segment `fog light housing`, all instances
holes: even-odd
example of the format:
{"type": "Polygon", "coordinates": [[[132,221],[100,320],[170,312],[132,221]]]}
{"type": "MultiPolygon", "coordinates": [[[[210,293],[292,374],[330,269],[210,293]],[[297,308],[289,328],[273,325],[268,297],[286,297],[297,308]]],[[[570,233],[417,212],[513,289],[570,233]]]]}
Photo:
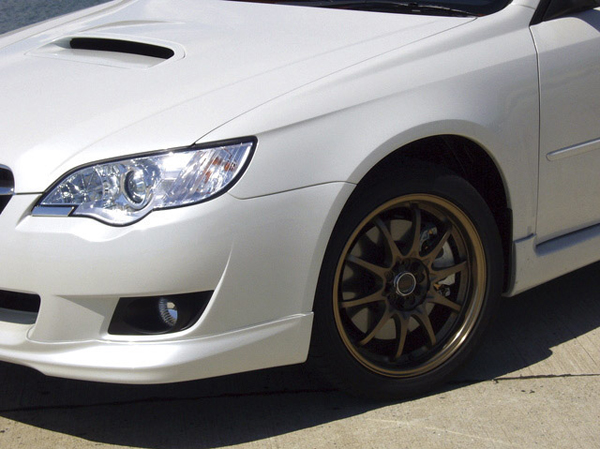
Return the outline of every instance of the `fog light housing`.
{"type": "Polygon", "coordinates": [[[109,326],[108,333],[114,335],[157,335],[177,332],[187,329],[197,322],[205,309],[212,295],[211,291],[185,294],[150,297],[121,298],[118,303],[109,326]]]}

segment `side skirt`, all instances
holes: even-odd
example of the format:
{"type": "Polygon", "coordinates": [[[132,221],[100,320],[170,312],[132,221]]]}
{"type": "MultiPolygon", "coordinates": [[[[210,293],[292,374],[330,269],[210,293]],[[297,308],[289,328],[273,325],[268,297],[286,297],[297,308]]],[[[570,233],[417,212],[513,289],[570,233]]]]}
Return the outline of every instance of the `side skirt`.
{"type": "Polygon", "coordinates": [[[513,242],[513,262],[514,272],[512,276],[513,281],[504,296],[513,296],[550,280],[568,273],[600,260],[600,224],[598,224],[536,245],[536,234],[523,239],[513,242]]]}

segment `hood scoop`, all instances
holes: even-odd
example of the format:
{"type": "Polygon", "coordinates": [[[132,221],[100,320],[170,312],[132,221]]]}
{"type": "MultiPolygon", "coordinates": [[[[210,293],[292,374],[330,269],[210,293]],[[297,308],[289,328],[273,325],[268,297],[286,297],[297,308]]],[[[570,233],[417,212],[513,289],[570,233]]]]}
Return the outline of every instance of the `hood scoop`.
{"type": "Polygon", "coordinates": [[[115,39],[84,37],[75,37],[70,40],[69,44],[71,49],[112,52],[121,53],[158,58],[165,60],[173,57],[175,53],[172,49],[147,43],[130,41],[115,39]]]}
{"type": "Polygon", "coordinates": [[[183,48],[171,43],[167,45],[153,41],[149,42],[129,40],[115,37],[95,36],[75,36],[60,39],[27,53],[30,56],[44,57],[105,66],[134,69],[146,69],[168,61],[182,58],[184,54],[183,48]]]}

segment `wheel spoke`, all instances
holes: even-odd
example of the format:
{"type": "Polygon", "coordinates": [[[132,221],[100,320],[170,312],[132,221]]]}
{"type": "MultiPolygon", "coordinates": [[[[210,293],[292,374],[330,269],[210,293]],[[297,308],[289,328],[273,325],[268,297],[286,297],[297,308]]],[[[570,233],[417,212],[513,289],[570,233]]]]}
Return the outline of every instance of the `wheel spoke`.
{"type": "Polygon", "coordinates": [[[370,342],[389,320],[391,317],[391,315],[387,310],[381,317],[375,326],[371,330],[367,332],[366,336],[357,344],[360,346],[364,346],[370,342]]]}
{"type": "Polygon", "coordinates": [[[441,306],[446,307],[457,313],[461,311],[461,305],[456,303],[445,297],[436,291],[432,287],[427,298],[427,301],[441,306]]]}
{"type": "Polygon", "coordinates": [[[398,359],[402,356],[404,349],[406,341],[408,330],[408,320],[404,319],[399,313],[394,316],[394,320],[396,327],[396,343],[397,345],[394,360],[398,359]]]}
{"type": "Polygon", "coordinates": [[[423,312],[412,315],[418,322],[425,331],[429,340],[431,346],[435,345],[437,341],[435,333],[433,329],[432,324],[428,315],[423,311],[423,312]]]}
{"type": "Polygon", "coordinates": [[[444,233],[441,235],[436,244],[424,257],[423,261],[429,268],[435,260],[448,240],[452,232],[452,226],[448,221],[445,225],[444,233]]]}
{"type": "Polygon", "coordinates": [[[410,240],[407,245],[407,252],[402,254],[405,257],[418,257],[419,255],[421,244],[421,210],[416,203],[411,204],[412,224],[410,240]]]}
{"type": "Polygon", "coordinates": [[[458,273],[467,269],[467,263],[468,262],[464,261],[459,263],[452,266],[442,268],[438,270],[432,269],[430,273],[430,278],[431,282],[438,282],[445,279],[450,276],[454,274],[458,273]]]}
{"type": "Polygon", "coordinates": [[[386,301],[388,299],[382,295],[383,289],[377,292],[367,296],[361,298],[350,300],[341,301],[339,304],[342,309],[354,308],[355,307],[367,305],[376,302],[382,301],[386,301]]]}
{"type": "Polygon", "coordinates": [[[386,273],[388,268],[384,267],[365,261],[365,260],[351,254],[346,257],[346,262],[348,262],[358,266],[374,274],[379,277],[385,281],[386,279],[386,273]]]}
{"type": "Polygon", "coordinates": [[[388,228],[381,218],[377,216],[373,223],[378,229],[381,233],[385,241],[387,251],[393,266],[393,261],[401,257],[401,253],[388,228]]]}

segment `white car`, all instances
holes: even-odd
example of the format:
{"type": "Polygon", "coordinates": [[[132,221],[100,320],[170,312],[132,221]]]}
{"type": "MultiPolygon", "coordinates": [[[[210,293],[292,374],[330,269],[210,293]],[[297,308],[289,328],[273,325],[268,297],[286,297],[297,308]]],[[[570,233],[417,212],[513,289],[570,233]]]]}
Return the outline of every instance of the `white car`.
{"type": "Polygon", "coordinates": [[[600,259],[600,11],[591,0],[440,0],[405,2],[394,0],[329,0],[321,1],[132,0],[115,1],[3,35],[0,48],[0,360],[29,366],[52,376],[120,383],[158,383],[190,380],[312,360],[338,387],[369,397],[396,398],[420,394],[448,379],[474,349],[502,296],[510,296],[600,259]]]}

